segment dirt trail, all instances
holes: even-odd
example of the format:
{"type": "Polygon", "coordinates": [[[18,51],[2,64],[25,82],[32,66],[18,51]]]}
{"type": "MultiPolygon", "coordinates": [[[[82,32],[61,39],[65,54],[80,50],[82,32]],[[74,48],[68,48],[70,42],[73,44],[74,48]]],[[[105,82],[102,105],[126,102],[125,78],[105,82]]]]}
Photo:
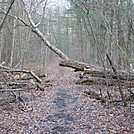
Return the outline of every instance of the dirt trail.
{"type": "Polygon", "coordinates": [[[34,109],[31,111],[23,112],[21,113],[13,111],[9,111],[0,109],[1,110],[0,119],[1,120],[0,127],[0,133],[5,134],[50,134],[100,134],[117,134],[115,133],[124,134],[130,134],[134,133],[134,125],[133,114],[126,108],[121,107],[105,108],[99,101],[92,99],[87,96],[83,95],[83,91],[88,88],[92,88],[93,87],[86,86],[74,85],[76,78],[74,74],[71,70],[66,68],[60,67],[55,64],[48,67],[49,75],[51,80],[54,85],[53,87],[46,88],[46,90],[42,92],[43,91],[38,91],[34,92],[34,95],[28,103],[29,107],[31,107],[34,109]]]}

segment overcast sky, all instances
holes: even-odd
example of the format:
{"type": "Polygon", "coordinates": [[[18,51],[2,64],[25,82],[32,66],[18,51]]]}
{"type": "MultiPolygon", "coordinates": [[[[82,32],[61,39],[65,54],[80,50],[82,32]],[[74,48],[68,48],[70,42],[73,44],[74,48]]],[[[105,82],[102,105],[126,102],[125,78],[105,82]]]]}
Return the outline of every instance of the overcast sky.
{"type": "Polygon", "coordinates": [[[69,2],[65,0],[48,0],[48,3],[52,3],[50,4],[56,6],[63,8],[61,7],[68,7],[69,6],[69,2]]]}

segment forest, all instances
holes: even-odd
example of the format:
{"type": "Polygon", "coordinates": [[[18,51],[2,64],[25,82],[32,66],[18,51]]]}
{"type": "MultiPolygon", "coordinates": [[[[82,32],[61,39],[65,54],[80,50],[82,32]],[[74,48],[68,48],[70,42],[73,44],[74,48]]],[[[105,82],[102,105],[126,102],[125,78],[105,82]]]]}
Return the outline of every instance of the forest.
{"type": "Polygon", "coordinates": [[[3,134],[130,134],[134,133],[134,16],[134,0],[0,0],[0,133],[3,134]]]}

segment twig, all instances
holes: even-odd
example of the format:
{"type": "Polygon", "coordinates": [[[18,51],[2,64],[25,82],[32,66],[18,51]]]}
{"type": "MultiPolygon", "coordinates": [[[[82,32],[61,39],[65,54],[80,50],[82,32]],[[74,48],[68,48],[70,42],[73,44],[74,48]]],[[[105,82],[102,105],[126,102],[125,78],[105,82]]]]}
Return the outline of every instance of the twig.
{"type": "MultiPolygon", "coordinates": [[[[26,23],[22,18],[15,16],[14,16],[10,14],[7,15],[15,19],[17,19],[22,22],[25,26],[30,27],[32,27],[26,23]]],[[[6,12],[2,10],[0,10],[0,13],[6,14],[6,12]]]]}

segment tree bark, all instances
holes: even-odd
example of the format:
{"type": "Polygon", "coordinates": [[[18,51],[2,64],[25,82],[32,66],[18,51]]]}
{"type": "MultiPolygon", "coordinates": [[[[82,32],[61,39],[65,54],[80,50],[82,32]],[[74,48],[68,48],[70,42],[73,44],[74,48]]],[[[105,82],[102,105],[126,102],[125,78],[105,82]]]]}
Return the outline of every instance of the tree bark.
{"type": "Polygon", "coordinates": [[[21,89],[0,89],[0,92],[10,92],[21,91],[25,91],[27,89],[23,89],[19,88],[21,89]]]}
{"type": "Polygon", "coordinates": [[[40,84],[42,81],[34,72],[29,70],[15,69],[11,69],[5,66],[0,66],[0,68],[6,69],[5,72],[18,72],[29,73],[32,77],[33,75],[33,79],[34,77],[40,84]]]}
{"type": "Polygon", "coordinates": [[[69,59],[67,60],[63,60],[58,64],[61,66],[65,67],[69,67],[75,69],[75,71],[84,71],[85,68],[90,67],[87,63],[80,62],[69,59]]]}
{"type": "Polygon", "coordinates": [[[90,84],[88,85],[93,84],[97,84],[106,85],[113,86],[117,85],[129,87],[134,87],[134,82],[132,81],[126,81],[115,79],[106,79],[108,78],[104,79],[106,78],[91,77],[87,77],[87,78],[80,79],[75,83],[78,84],[90,84]]]}

